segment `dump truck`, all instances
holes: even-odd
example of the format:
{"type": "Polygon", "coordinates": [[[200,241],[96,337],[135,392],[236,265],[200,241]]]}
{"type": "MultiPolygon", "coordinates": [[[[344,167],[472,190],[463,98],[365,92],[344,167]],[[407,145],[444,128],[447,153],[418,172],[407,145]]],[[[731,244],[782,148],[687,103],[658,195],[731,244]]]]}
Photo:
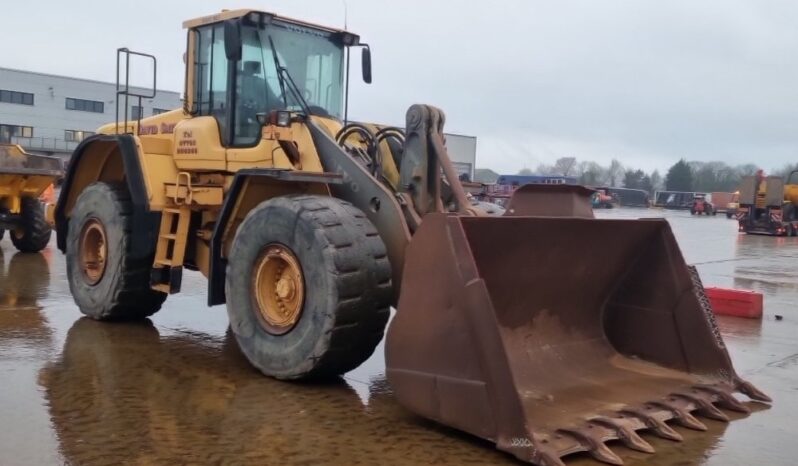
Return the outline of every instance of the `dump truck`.
{"type": "MultiPolygon", "coordinates": [[[[498,448],[532,464],[561,465],[566,455],[585,451],[604,462],[623,462],[604,442],[618,440],[632,448],[652,453],[654,449],[636,433],[644,430],[674,441],[683,439],[671,424],[699,430],[707,428],[693,414],[728,421],[720,407],[747,413],[750,407],[733,397],[736,391],[763,403],[770,398],[736,374],[695,271],[688,268],[666,220],[595,219],[590,204],[591,189],[573,185],[528,185],[515,190],[502,215],[491,215],[468,199],[444,146],[444,112],[430,105],[410,105],[404,129],[347,120],[349,51],[360,48],[363,81],[371,83],[371,50],[356,34],[255,10],[232,10],[184,22],[187,33],[184,107],[133,122],[117,118],[75,148],[55,211],[58,248],[65,253],[70,290],[81,313],[100,321],[143,319],[160,310],[169,295],[180,292],[184,270],[198,271],[207,278],[208,305],[226,305],[231,330],[245,358],[265,375],[287,380],[338,377],[369,358],[383,337],[392,307],[397,308],[385,342],[386,377],[400,403],[417,414],[494,442],[498,448]]],[[[132,89],[117,68],[118,102],[146,94],[132,89]]],[[[131,51],[120,48],[117,63],[127,64],[131,51]]]]}
{"type": "Polygon", "coordinates": [[[763,171],[759,170],[755,175],[744,177],[740,187],[737,213],[738,227],[739,231],[749,234],[759,234],[779,236],[794,236],[798,234],[798,170],[793,170],[787,178],[786,183],[782,176],[765,176],[763,171]]]}
{"type": "Polygon", "coordinates": [[[63,176],[62,164],[59,158],[28,153],[19,145],[2,143],[0,147],[0,239],[9,231],[10,240],[20,252],[38,252],[48,244],[51,236],[51,226],[45,215],[45,207],[39,198],[46,190],[51,189],[56,181],[63,176]]]}

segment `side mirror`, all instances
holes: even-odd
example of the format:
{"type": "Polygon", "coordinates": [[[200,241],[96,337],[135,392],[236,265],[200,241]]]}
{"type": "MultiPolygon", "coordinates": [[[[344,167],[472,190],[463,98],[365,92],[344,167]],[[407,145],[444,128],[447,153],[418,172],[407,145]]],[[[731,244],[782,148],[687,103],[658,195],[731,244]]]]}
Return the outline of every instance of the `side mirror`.
{"type": "Polygon", "coordinates": [[[242,43],[240,25],[239,21],[235,19],[224,21],[224,30],[225,52],[227,60],[236,61],[241,60],[242,54],[242,43]]]}
{"type": "Polygon", "coordinates": [[[363,81],[369,84],[372,82],[371,57],[370,48],[366,45],[362,50],[361,60],[362,62],[362,73],[363,81]]]}

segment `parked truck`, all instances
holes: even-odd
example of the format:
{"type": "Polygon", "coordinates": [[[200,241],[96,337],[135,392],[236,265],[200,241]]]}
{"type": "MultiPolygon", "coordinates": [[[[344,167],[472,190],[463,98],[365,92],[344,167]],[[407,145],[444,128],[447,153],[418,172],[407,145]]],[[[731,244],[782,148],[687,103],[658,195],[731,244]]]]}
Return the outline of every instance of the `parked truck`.
{"type": "Polygon", "coordinates": [[[780,236],[795,236],[798,232],[798,170],[793,170],[789,175],[786,182],[782,176],[765,176],[761,169],[755,175],[746,177],[742,181],[739,197],[739,206],[737,210],[737,216],[740,232],[780,236]]]}
{"type": "Polygon", "coordinates": [[[691,215],[699,215],[703,214],[707,216],[716,215],[717,211],[714,205],[707,199],[706,195],[702,194],[696,194],[693,199],[692,203],[690,206],[690,211],[691,215]]]}

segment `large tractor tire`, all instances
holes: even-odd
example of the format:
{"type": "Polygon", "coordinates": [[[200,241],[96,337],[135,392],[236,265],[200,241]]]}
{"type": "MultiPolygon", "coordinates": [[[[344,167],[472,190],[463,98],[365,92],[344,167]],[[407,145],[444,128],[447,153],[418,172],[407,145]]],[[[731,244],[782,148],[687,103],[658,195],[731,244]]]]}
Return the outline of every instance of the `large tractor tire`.
{"type": "Polygon", "coordinates": [[[383,336],[393,295],[390,266],[384,245],[375,228],[362,212],[346,202],[330,197],[300,195],[275,198],[261,203],[248,214],[237,231],[227,265],[226,284],[227,307],[232,329],[242,351],[253,365],[267,375],[282,379],[301,379],[334,377],[356,368],[371,355],[383,336]]]}
{"type": "Polygon", "coordinates": [[[151,256],[136,260],[132,254],[132,217],[133,207],[126,187],[97,182],[85,188],[78,198],[70,218],[67,241],[67,273],[71,292],[82,313],[97,320],[127,320],[142,319],[158,311],[167,295],[150,288],[150,274],[155,248],[153,243],[151,256]]]}
{"type": "Polygon", "coordinates": [[[21,222],[18,228],[10,232],[10,238],[15,247],[21,252],[32,253],[38,252],[48,245],[51,235],[51,228],[45,218],[44,208],[38,199],[30,197],[25,197],[21,199],[21,210],[20,214],[21,222]]]}

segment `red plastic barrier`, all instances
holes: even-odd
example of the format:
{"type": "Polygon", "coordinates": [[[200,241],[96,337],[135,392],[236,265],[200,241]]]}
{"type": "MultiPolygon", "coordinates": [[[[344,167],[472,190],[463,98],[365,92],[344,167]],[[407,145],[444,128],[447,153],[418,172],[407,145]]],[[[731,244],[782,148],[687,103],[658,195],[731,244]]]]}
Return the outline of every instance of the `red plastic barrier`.
{"type": "Polygon", "coordinates": [[[754,291],[708,287],[705,288],[706,294],[710,301],[714,313],[720,315],[724,315],[756,319],[761,319],[763,314],[763,295],[754,291]]]}

